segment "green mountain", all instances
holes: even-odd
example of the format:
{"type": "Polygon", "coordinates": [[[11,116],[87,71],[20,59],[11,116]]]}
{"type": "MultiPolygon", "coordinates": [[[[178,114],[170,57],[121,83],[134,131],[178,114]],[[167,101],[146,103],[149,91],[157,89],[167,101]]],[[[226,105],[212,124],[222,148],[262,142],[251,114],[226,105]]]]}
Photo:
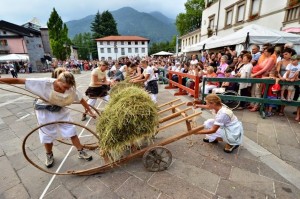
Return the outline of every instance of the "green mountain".
{"type": "MultiPolygon", "coordinates": [[[[175,23],[175,21],[167,17],[159,12],[154,12],[148,13],[140,12],[130,7],[125,7],[111,12],[117,24],[117,28],[120,35],[134,35],[144,37],[150,39],[150,43],[155,42],[170,41],[173,36],[177,34],[175,23]]],[[[94,19],[95,15],[90,15],[86,17],[79,20],[74,20],[66,22],[66,24],[69,30],[69,37],[72,38],[77,34],[86,32],[90,32],[90,27],[91,23],[94,19]]]]}

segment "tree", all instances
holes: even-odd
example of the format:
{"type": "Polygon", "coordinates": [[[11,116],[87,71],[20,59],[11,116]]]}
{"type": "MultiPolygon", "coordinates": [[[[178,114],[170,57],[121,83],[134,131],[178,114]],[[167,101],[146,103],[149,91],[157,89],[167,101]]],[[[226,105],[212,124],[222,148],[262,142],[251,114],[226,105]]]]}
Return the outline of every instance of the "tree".
{"type": "Polygon", "coordinates": [[[95,16],[94,20],[91,24],[91,29],[93,38],[95,42],[93,44],[93,58],[95,54],[96,56],[97,48],[97,47],[95,39],[107,36],[115,35],[119,35],[118,32],[117,28],[117,24],[111,13],[109,11],[105,11],[101,14],[100,15],[99,10],[95,16]]]}
{"type": "Polygon", "coordinates": [[[62,60],[66,60],[66,59],[70,54],[71,50],[70,49],[71,41],[68,37],[68,30],[67,26],[63,22],[61,18],[58,14],[54,7],[53,10],[47,23],[49,34],[50,46],[53,54],[57,59],[62,60]]]}
{"type": "Polygon", "coordinates": [[[78,58],[81,59],[88,60],[90,58],[90,54],[93,52],[93,48],[94,42],[92,38],[92,34],[90,33],[82,33],[75,35],[72,41],[74,45],[78,48],[78,58]]]}
{"type": "Polygon", "coordinates": [[[161,51],[174,52],[177,50],[175,49],[176,43],[176,36],[172,36],[174,37],[172,39],[170,43],[169,41],[165,42],[154,43],[150,46],[149,53],[150,55],[161,51]]]}
{"type": "Polygon", "coordinates": [[[183,35],[187,33],[196,29],[200,28],[201,26],[202,13],[205,7],[205,1],[203,0],[189,0],[185,3],[185,7],[186,13],[179,13],[176,18],[176,26],[178,31],[180,35],[183,35]]]}

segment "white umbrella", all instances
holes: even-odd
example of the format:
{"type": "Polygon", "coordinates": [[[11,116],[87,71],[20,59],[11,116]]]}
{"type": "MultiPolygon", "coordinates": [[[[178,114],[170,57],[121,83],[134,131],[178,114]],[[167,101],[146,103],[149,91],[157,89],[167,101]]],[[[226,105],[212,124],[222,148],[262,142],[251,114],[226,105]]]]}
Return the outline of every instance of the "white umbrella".
{"type": "Polygon", "coordinates": [[[151,55],[156,56],[163,56],[172,55],[174,54],[169,52],[163,51],[161,51],[159,52],[151,55]]]}
{"type": "Polygon", "coordinates": [[[29,60],[29,56],[27,55],[11,54],[6,55],[0,56],[0,61],[25,61],[29,60]]]}

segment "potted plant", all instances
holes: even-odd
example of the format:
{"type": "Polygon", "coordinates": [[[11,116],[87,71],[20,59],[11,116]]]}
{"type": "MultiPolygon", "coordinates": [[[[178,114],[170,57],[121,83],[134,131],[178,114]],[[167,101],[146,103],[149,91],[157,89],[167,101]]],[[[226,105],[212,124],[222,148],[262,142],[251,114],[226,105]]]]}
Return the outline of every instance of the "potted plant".
{"type": "Polygon", "coordinates": [[[211,37],[213,35],[213,31],[209,26],[207,29],[207,33],[208,37],[211,37]]]}
{"type": "Polygon", "coordinates": [[[300,4],[300,0],[290,0],[288,6],[291,7],[292,7],[298,4],[299,2],[300,4]]]}
{"type": "Polygon", "coordinates": [[[249,20],[253,20],[257,18],[258,16],[258,14],[253,14],[249,16],[249,20]]]}

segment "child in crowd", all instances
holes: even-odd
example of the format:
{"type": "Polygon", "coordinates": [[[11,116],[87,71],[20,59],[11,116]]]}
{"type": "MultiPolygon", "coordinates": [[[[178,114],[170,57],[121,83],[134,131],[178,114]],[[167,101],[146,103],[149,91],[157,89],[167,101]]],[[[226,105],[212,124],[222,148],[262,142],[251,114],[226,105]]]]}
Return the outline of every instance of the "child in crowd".
{"type": "MultiPolygon", "coordinates": [[[[299,58],[297,55],[295,55],[291,57],[291,63],[287,65],[285,75],[284,73],[283,80],[288,81],[294,82],[295,81],[299,80],[298,77],[300,69],[299,58]]],[[[293,97],[295,90],[294,85],[285,85],[283,86],[282,87],[281,94],[281,98],[282,100],[286,100],[284,96],[285,90],[289,91],[288,92],[287,96],[287,100],[290,101],[294,98],[293,97]]]]}
{"type": "MultiPolygon", "coordinates": [[[[277,82],[273,85],[269,85],[268,91],[267,94],[267,98],[271,100],[279,98],[278,97],[278,93],[280,90],[280,86],[278,82],[279,82],[280,78],[278,78],[278,72],[273,70],[274,71],[270,71],[269,76],[262,78],[271,79],[275,79],[276,81],[277,82]]],[[[270,116],[274,115],[272,111],[273,108],[277,108],[277,105],[273,104],[265,104],[265,112],[267,117],[272,117],[270,116]]],[[[265,86],[266,85],[264,85],[262,93],[264,92],[265,86]]]]}
{"type": "MultiPolygon", "coordinates": [[[[201,87],[201,93],[207,94],[213,89],[218,87],[219,86],[219,82],[217,82],[207,81],[205,85],[205,89],[203,91],[203,87],[201,87]]],[[[217,77],[217,75],[214,71],[214,68],[212,66],[208,66],[210,67],[207,67],[207,73],[206,77],[210,77],[212,78],[217,77]]]]}

